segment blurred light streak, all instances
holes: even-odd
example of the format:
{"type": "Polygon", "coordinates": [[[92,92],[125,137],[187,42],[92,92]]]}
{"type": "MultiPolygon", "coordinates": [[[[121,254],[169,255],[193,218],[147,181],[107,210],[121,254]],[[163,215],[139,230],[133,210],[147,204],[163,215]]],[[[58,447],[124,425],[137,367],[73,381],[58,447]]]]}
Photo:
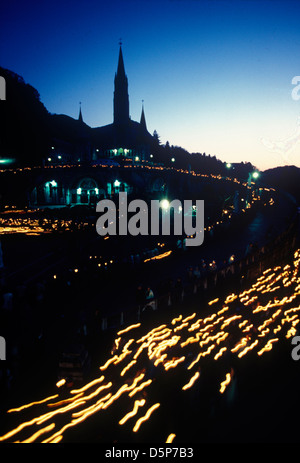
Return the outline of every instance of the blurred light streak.
{"type": "Polygon", "coordinates": [[[199,377],[200,376],[200,372],[196,372],[191,378],[189,382],[181,388],[183,389],[181,390],[186,390],[190,388],[199,377]]]}
{"type": "Polygon", "coordinates": [[[141,399],[143,400],[137,400],[134,402],[134,406],[133,410],[125,415],[119,422],[120,425],[122,425],[129,419],[135,415],[136,415],[137,412],[139,407],[143,406],[145,403],[146,402],[145,399],[141,399]]]}
{"type": "Polygon", "coordinates": [[[153,412],[155,410],[160,407],[160,403],[157,403],[150,407],[145,415],[137,421],[133,429],[133,432],[137,432],[139,430],[140,426],[143,422],[148,420],[153,412]]]}

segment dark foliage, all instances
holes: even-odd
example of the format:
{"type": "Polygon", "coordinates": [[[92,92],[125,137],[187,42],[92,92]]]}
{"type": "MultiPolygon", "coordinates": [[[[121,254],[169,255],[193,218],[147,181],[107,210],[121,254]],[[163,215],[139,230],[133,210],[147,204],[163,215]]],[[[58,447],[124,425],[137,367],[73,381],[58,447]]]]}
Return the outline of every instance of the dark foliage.
{"type": "Polygon", "coordinates": [[[25,82],[23,78],[17,74],[4,68],[0,67],[0,75],[4,77],[6,82],[6,101],[1,101],[0,112],[0,156],[3,158],[11,158],[16,159],[16,165],[41,165],[42,159],[46,155],[50,142],[48,128],[48,122],[49,114],[42,102],[40,100],[40,96],[37,90],[25,82]]]}

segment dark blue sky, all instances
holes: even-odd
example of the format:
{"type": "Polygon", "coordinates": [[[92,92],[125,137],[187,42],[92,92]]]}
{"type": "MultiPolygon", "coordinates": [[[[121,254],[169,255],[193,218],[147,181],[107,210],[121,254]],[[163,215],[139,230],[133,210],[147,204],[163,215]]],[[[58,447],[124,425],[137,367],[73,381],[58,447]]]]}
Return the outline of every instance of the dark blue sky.
{"type": "Polygon", "coordinates": [[[130,112],[132,119],[139,121],[143,99],[148,129],[151,133],[156,129],[162,141],[181,146],[191,152],[206,152],[228,162],[250,161],[260,169],[287,164],[300,165],[300,100],[292,99],[292,78],[300,75],[300,2],[285,0],[183,0],[67,1],[61,0],[25,2],[11,0],[2,7],[0,41],[1,65],[19,74],[39,91],[42,101],[50,112],[78,117],[80,100],[85,122],[94,127],[111,123],[113,116],[113,82],[118,60],[119,38],[123,39],[123,53],[129,84],[130,112]],[[284,145],[290,138],[289,151],[284,145]]]}

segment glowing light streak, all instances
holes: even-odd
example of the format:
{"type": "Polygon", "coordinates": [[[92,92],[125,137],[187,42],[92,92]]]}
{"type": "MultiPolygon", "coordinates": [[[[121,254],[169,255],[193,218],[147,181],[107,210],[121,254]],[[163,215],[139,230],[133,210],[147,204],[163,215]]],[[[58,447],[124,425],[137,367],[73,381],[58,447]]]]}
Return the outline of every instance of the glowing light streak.
{"type": "Polygon", "coordinates": [[[135,329],[141,326],[141,323],[139,323],[131,325],[124,329],[119,331],[117,334],[119,337],[122,334],[126,333],[131,330],[134,329],[135,329]]]}
{"type": "Polygon", "coordinates": [[[263,337],[270,332],[270,329],[268,328],[264,329],[266,330],[262,330],[262,332],[257,336],[259,337],[263,337]]]}
{"type": "Polygon", "coordinates": [[[217,314],[220,315],[230,309],[228,308],[230,307],[227,306],[223,307],[219,312],[218,310],[217,314]]]}
{"type": "Polygon", "coordinates": [[[44,403],[58,397],[58,394],[54,394],[56,395],[50,396],[48,397],[39,401],[32,402],[25,405],[21,406],[17,408],[13,408],[8,410],[7,413],[19,412],[20,411],[27,408],[44,403]]]}
{"type": "Polygon", "coordinates": [[[199,339],[201,335],[201,333],[197,333],[195,337],[190,337],[185,340],[187,341],[182,342],[180,345],[182,348],[189,344],[195,343],[200,341],[199,340],[199,339]]]}
{"type": "Polygon", "coordinates": [[[138,386],[133,389],[129,394],[130,397],[133,397],[136,393],[140,391],[151,384],[152,382],[152,380],[150,379],[148,380],[147,380],[142,383],[138,386]]]}
{"type": "Polygon", "coordinates": [[[172,253],[171,249],[170,251],[168,251],[164,253],[160,254],[156,256],[154,256],[150,258],[145,259],[144,262],[144,263],[150,261],[155,260],[159,260],[167,257],[172,253]]]}
{"type": "Polygon", "coordinates": [[[216,316],[215,312],[214,314],[213,314],[210,316],[204,319],[203,322],[205,325],[208,321],[212,321],[216,316]]]}
{"type": "Polygon", "coordinates": [[[238,344],[237,343],[235,347],[231,349],[231,352],[235,353],[236,352],[247,345],[248,340],[245,336],[244,338],[242,338],[238,344]]]}
{"type": "Polygon", "coordinates": [[[137,400],[135,401],[133,410],[125,415],[119,422],[120,425],[122,425],[132,417],[135,416],[138,411],[138,408],[144,405],[146,401],[144,400],[146,399],[141,399],[143,400],[137,400]]]}
{"type": "Polygon", "coordinates": [[[85,400],[81,399],[77,399],[76,401],[66,406],[54,411],[50,412],[47,413],[41,416],[36,419],[37,424],[41,424],[46,421],[52,418],[56,415],[65,413],[75,408],[84,404],[85,404],[85,400]]]}
{"type": "Polygon", "coordinates": [[[253,324],[251,324],[247,326],[241,331],[244,332],[248,332],[253,328],[253,324]]]}
{"type": "Polygon", "coordinates": [[[175,328],[174,327],[174,332],[176,332],[180,330],[189,325],[187,321],[186,323],[183,323],[175,328]]]}
{"type": "Polygon", "coordinates": [[[238,355],[239,358],[243,357],[245,355],[257,345],[259,341],[257,340],[255,340],[252,344],[241,351],[238,355]]]}
{"type": "Polygon", "coordinates": [[[55,426],[55,424],[53,423],[38,431],[30,437],[20,443],[31,443],[33,442],[39,437],[43,434],[52,430],[55,426]]]}
{"type": "Polygon", "coordinates": [[[200,372],[196,372],[191,378],[189,382],[181,388],[183,389],[181,390],[186,390],[193,386],[193,385],[198,378],[199,378],[200,374],[200,372]]]}
{"type": "Polygon", "coordinates": [[[176,436],[176,434],[173,433],[169,434],[169,435],[166,440],[166,443],[172,443],[174,439],[176,436]]]}
{"type": "Polygon", "coordinates": [[[145,415],[137,421],[133,429],[133,432],[137,432],[139,429],[142,423],[148,420],[153,412],[154,411],[160,407],[160,403],[157,403],[150,407],[145,415]]]}
{"type": "Polygon", "coordinates": [[[220,388],[219,390],[221,394],[225,391],[226,388],[229,384],[231,380],[231,374],[229,373],[226,374],[226,379],[221,383],[220,388]]]}
{"type": "Polygon", "coordinates": [[[240,329],[244,326],[247,325],[248,321],[249,320],[245,320],[242,322],[238,324],[240,325],[238,325],[240,329]]]}
{"type": "Polygon", "coordinates": [[[101,369],[99,370],[103,370],[102,371],[108,368],[109,365],[120,358],[118,357],[120,356],[116,355],[111,358],[112,359],[107,360],[107,362],[99,368],[101,369]]]}
{"type": "Polygon", "coordinates": [[[286,337],[287,339],[291,337],[296,335],[297,331],[294,327],[291,327],[290,330],[289,329],[286,335],[286,337]]]}
{"type": "Polygon", "coordinates": [[[9,432],[2,436],[0,436],[0,441],[4,441],[4,440],[8,439],[22,430],[26,427],[31,426],[31,425],[36,423],[37,422],[37,418],[33,418],[32,420],[25,422],[21,424],[17,427],[9,432]]]}
{"type": "Polygon", "coordinates": [[[237,315],[233,316],[224,321],[225,322],[221,325],[221,329],[222,329],[230,324],[231,322],[236,320],[242,318],[242,315],[237,315]]]}
{"type": "Polygon", "coordinates": [[[256,296],[254,296],[251,298],[246,302],[243,304],[247,306],[251,304],[256,300],[259,298],[256,296]]]}
{"type": "Polygon", "coordinates": [[[128,351],[128,347],[134,342],[134,339],[133,338],[129,340],[124,346],[122,350],[123,352],[128,351]]]}
{"type": "Polygon", "coordinates": [[[86,385],[79,389],[75,389],[70,391],[71,394],[75,394],[86,391],[88,389],[96,384],[97,384],[103,381],[105,377],[102,375],[101,377],[94,380],[86,384],[86,385]]]}
{"type": "Polygon", "coordinates": [[[171,322],[173,325],[182,320],[182,315],[177,316],[179,317],[173,319],[171,322]]]}
{"type": "Polygon", "coordinates": [[[132,360],[122,371],[120,374],[121,376],[125,376],[124,375],[134,364],[136,364],[136,360],[132,360]]]}
{"type": "Polygon", "coordinates": [[[155,360],[154,365],[156,366],[160,363],[161,363],[167,358],[167,354],[163,354],[163,355],[155,360]]]}
{"type": "Polygon", "coordinates": [[[190,328],[188,328],[189,333],[190,332],[194,331],[199,328],[201,323],[204,320],[200,319],[198,320],[192,324],[190,328]]]}
{"type": "Polygon", "coordinates": [[[72,417],[76,417],[76,418],[85,416],[84,417],[84,419],[97,411],[99,411],[107,400],[111,397],[112,397],[112,393],[111,392],[104,396],[100,399],[94,404],[93,404],[88,407],[84,408],[84,409],[77,412],[73,412],[72,415],[72,417]]]}
{"type": "Polygon", "coordinates": [[[177,367],[177,365],[185,360],[185,356],[181,357],[177,359],[171,360],[168,362],[166,362],[164,366],[166,371],[167,371],[171,368],[173,368],[177,367]]]}
{"type": "Polygon", "coordinates": [[[66,380],[64,379],[62,379],[56,383],[56,387],[58,387],[58,388],[63,386],[66,382],[66,380]]]}
{"type": "Polygon", "coordinates": [[[186,323],[188,321],[192,319],[196,316],[196,313],[193,313],[193,314],[189,316],[182,320],[182,323],[186,323]]]}
{"type": "Polygon", "coordinates": [[[216,343],[219,344],[226,339],[229,335],[230,334],[225,332],[223,335],[216,340],[216,343]]]}
{"type": "Polygon", "coordinates": [[[215,326],[212,324],[210,324],[200,330],[202,332],[208,331],[209,330],[213,328],[215,326]]]}
{"type": "Polygon", "coordinates": [[[234,294],[232,294],[228,296],[227,297],[225,301],[225,304],[232,302],[239,297],[233,293],[234,294]]]}
{"type": "Polygon", "coordinates": [[[259,351],[257,353],[259,356],[263,354],[264,352],[269,351],[272,349],[272,343],[276,342],[280,339],[278,338],[273,338],[275,339],[270,339],[264,347],[259,351]]]}
{"type": "Polygon", "coordinates": [[[147,339],[154,335],[157,331],[161,331],[162,329],[166,327],[166,324],[163,324],[153,329],[141,338],[135,342],[139,343],[143,342],[147,339]]]}
{"type": "Polygon", "coordinates": [[[119,363],[124,360],[125,357],[131,353],[133,352],[131,351],[130,351],[126,350],[128,351],[123,351],[118,357],[118,358],[113,361],[113,364],[117,365],[119,363]]]}
{"type": "Polygon", "coordinates": [[[110,398],[107,402],[105,402],[102,408],[105,409],[106,409],[116,400],[128,389],[128,384],[123,384],[120,389],[112,396],[110,398]]]}
{"type": "Polygon", "coordinates": [[[216,360],[222,356],[224,352],[228,351],[227,350],[227,347],[222,347],[219,351],[214,357],[214,360],[216,360]]]}
{"type": "Polygon", "coordinates": [[[208,305],[212,305],[219,301],[219,298],[217,298],[213,300],[209,302],[208,301],[208,305]]]}
{"type": "Polygon", "coordinates": [[[66,399],[53,403],[47,404],[47,406],[51,408],[51,407],[55,407],[60,406],[67,403],[71,402],[75,400],[83,395],[83,392],[80,393],[73,397],[66,399]]]}

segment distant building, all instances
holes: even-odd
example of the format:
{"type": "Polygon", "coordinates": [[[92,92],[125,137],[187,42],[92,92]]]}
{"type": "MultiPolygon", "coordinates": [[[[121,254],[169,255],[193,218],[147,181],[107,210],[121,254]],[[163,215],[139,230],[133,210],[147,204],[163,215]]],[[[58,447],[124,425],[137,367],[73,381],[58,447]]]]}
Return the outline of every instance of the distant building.
{"type": "Polygon", "coordinates": [[[120,157],[130,159],[134,162],[141,162],[150,159],[151,147],[155,141],[153,136],[148,132],[146,122],[145,114],[143,104],[142,106],[140,122],[133,121],[130,117],[129,106],[128,79],[125,70],[122,48],[120,44],[117,72],[115,73],[114,84],[113,107],[113,122],[108,125],[100,127],[92,128],[85,124],[80,106],[78,121],[66,115],[53,115],[52,129],[53,139],[53,144],[51,152],[45,162],[46,165],[63,164],[90,162],[96,162],[101,159],[120,159],[120,157]]]}

